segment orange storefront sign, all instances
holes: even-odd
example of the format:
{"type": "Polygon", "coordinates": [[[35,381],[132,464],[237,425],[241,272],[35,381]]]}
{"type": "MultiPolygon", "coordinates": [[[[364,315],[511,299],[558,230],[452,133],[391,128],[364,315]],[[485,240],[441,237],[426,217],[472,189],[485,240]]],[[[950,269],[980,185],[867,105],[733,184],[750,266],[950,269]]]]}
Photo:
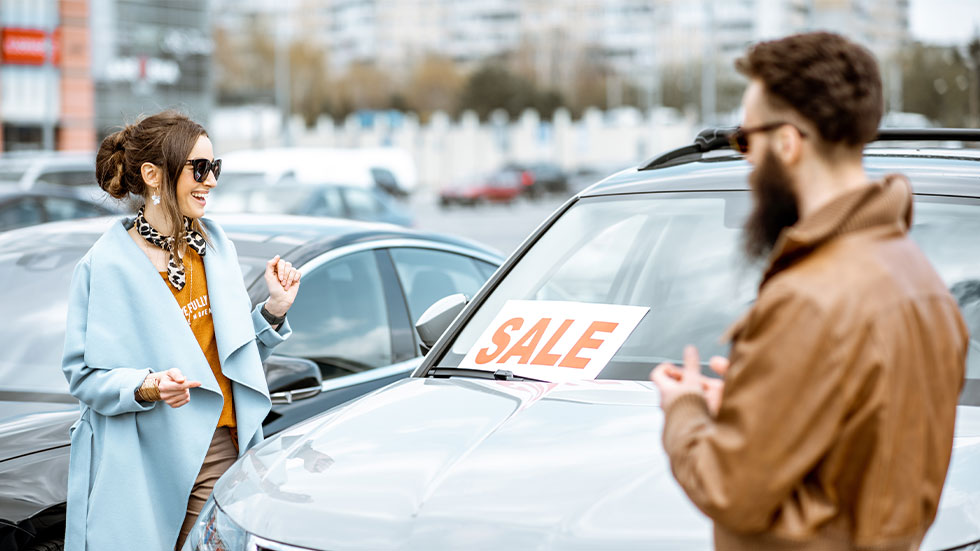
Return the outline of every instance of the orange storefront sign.
{"type": "Polygon", "coordinates": [[[3,28],[0,37],[0,59],[5,64],[43,65],[47,59],[48,43],[48,35],[44,30],[12,28],[3,28]]]}

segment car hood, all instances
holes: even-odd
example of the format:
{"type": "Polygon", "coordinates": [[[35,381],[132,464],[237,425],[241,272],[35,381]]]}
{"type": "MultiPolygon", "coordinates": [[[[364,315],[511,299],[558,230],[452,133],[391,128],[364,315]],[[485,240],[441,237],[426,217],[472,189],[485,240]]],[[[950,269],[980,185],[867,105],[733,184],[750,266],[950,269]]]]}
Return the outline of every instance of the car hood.
{"type": "MultiPolygon", "coordinates": [[[[711,548],[711,522],[693,506],[674,480],[661,445],[662,415],[658,396],[649,383],[630,381],[592,381],[560,384],[459,379],[407,379],[289,429],[249,452],[224,476],[215,491],[216,502],[240,527],[267,539],[324,550],[465,548],[622,549],[706,550],[711,548]]],[[[940,524],[956,533],[942,533],[942,540],[963,543],[980,533],[976,481],[962,490],[947,489],[940,524]]],[[[968,454],[974,474],[978,467],[976,442],[957,447],[956,458],[968,454]]],[[[973,431],[968,438],[980,439],[980,424],[973,419],[963,424],[973,431]]],[[[968,484],[980,477],[953,474],[949,480],[968,484]]]]}
{"type": "Polygon", "coordinates": [[[9,391],[0,390],[0,462],[25,455],[69,444],[68,428],[79,418],[78,402],[69,394],[9,391]]]}

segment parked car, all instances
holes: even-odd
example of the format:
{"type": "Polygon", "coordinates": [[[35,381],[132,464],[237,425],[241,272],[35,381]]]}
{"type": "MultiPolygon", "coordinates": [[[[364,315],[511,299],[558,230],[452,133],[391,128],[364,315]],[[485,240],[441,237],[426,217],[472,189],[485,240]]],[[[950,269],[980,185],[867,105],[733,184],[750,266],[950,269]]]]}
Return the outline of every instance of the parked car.
{"type": "Polygon", "coordinates": [[[519,197],[525,190],[522,178],[522,172],[509,169],[502,169],[489,175],[484,182],[480,190],[479,198],[487,202],[506,203],[511,203],[519,197]]]}
{"type": "Polygon", "coordinates": [[[510,204],[526,192],[521,171],[506,168],[485,174],[480,174],[461,180],[454,184],[443,188],[440,192],[439,203],[441,207],[447,207],[453,205],[471,206],[484,203],[501,203],[510,204]]]}
{"type": "Polygon", "coordinates": [[[508,163],[504,169],[520,172],[525,189],[525,194],[534,197],[542,196],[548,193],[564,194],[569,191],[568,176],[556,163],[545,161],[526,163],[508,163]]]}
{"type": "MultiPolygon", "coordinates": [[[[696,344],[705,358],[726,352],[717,338],[754,299],[761,267],[742,263],[738,242],[752,198],[746,182],[751,166],[728,149],[721,131],[593,186],[566,203],[517,250],[468,304],[464,297],[446,297],[428,310],[416,325],[426,345],[442,334],[412,376],[285,430],[242,457],[217,484],[194,529],[188,548],[242,550],[617,549],[712,550],[711,522],[693,506],[673,478],[660,442],[663,420],[658,393],[647,378],[652,367],[665,360],[677,363],[684,345],[696,344]],[[626,327],[593,327],[611,315],[626,327]],[[614,338],[616,343],[599,358],[601,343],[614,338]]],[[[980,312],[980,185],[980,151],[866,150],[865,165],[872,176],[901,171],[914,181],[916,218],[912,235],[960,300],[972,332],[966,384],[960,400],[952,461],[937,520],[923,542],[923,551],[976,549],[980,542],[980,312]]],[[[980,139],[980,131],[891,134],[891,138],[980,139]]]]}
{"type": "Polygon", "coordinates": [[[125,205],[115,200],[106,198],[96,201],[80,197],[71,192],[57,189],[26,191],[13,187],[0,188],[0,232],[12,229],[49,222],[102,216],[125,211],[125,205]]]}
{"type": "MultiPolygon", "coordinates": [[[[382,225],[311,217],[240,216],[215,217],[235,244],[248,293],[254,305],[268,298],[263,277],[265,262],[277,253],[300,269],[303,278],[299,293],[288,317],[294,333],[264,365],[274,404],[264,424],[265,435],[275,434],[294,423],[409,375],[421,360],[419,344],[411,325],[427,306],[450,291],[473,295],[502,261],[498,253],[469,241],[382,225]]],[[[0,550],[57,549],[63,535],[69,450],[68,428],[79,416],[78,402],[69,394],[61,363],[69,286],[74,266],[109,225],[120,217],[44,224],[0,234],[0,276],[6,322],[0,328],[0,429],[0,550]]]]}
{"type": "Polygon", "coordinates": [[[97,184],[94,170],[96,154],[88,152],[19,152],[17,153],[5,153],[0,159],[0,184],[14,184],[22,190],[27,191],[45,190],[54,188],[69,191],[85,199],[96,201],[102,199],[105,194],[97,184]]]}
{"type": "Polygon", "coordinates": [[[476,174],[469,177],[457,180],[441,188],[439,194],[439,206],[445,208],[456,205],[465,206],[473,206],[482,202],[481,196],[483,192],[484,182],[490,176],[483,174],[476,174]]]}
{"type": "Polygon", "coordinates": [[[228,186],[259,183],[274,185],[284,183],[328,183],[367,188],[378,188],[394,196],[401,197],[410,193],[416,185],[417,175],[414,162],[407,152],[394,148],[371,148],[367,149],[298,147],[294,148],[276,148],[234,151],[222,154],[222,183],[228,186]]]}
{"type": "Polygon", "coordinates": [[[379,189],[329,184],[302,184],[294,183],[270,186],[264,184],[221,186],[215,189],[212,203],[209,207],[210,212],[221,213],[283,214],[332,217],[375,222],[383,222],[406,226],[413,225],[413,218],[406,208],[379,189]]]}

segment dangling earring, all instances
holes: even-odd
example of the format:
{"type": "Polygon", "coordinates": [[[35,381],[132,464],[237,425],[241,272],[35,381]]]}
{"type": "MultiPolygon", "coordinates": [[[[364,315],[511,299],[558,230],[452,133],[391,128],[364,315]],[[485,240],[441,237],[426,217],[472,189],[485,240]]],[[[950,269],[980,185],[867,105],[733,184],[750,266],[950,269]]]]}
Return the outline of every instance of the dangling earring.
{"type": "Polygon", "coordinates": [[[161,201],[161,199],[159,195],[153,194],[155,195],[151,195],[151,199],[154,205],[159,205],[161,201]]]}

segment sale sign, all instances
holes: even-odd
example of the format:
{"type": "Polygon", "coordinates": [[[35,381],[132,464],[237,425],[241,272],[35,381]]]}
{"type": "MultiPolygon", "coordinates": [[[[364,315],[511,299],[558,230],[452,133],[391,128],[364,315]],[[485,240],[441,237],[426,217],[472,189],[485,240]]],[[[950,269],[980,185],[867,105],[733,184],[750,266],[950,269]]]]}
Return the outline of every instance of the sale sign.
{"type": "Polygon", "coordinates": [[[516,375],[556,382],[587,379],[594,379],[609,362],[649,310],[648,307],[556,301],[511,300],[507,302],[457,367],[488,371],[509,370],[516,375]]]}

